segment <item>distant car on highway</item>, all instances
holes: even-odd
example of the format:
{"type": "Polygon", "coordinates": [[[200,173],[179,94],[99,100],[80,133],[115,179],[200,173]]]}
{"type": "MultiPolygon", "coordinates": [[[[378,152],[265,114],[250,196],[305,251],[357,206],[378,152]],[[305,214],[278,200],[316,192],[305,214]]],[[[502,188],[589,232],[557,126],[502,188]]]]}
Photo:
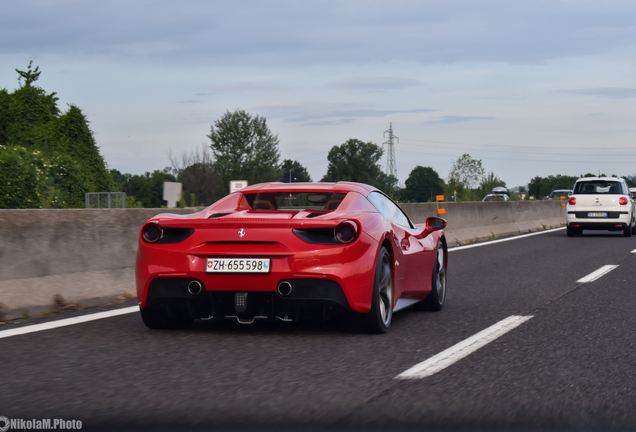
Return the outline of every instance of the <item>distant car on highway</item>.
{"type": "Polygon", "coordinates": [[[291,321],[309,318],[324,319],[339,317],[356,328],[375,333],[384,333],[389,329],[394,311],[412,305],[417,309],[439,311],[444,306],[446,291],[447,245],[444,233],[445,219],[430,217],[422,224],[415,225],[395,202],[374,187],[358,183],[339,182],[335,183],[270,183],[253,185],[232,193],[200,212],[189,215],[161,214],[146,222],[140,230],[136,266],[136,284],[141,316],[147,326],[154,329],[187,328],[195,319],[210,320],[233,319],[242,324],[250,324],[256,320],[291,321]]]}
{"type": "Polygon", "coordinates": [[[573,192],[567,203],[567,236],[581,235],[584,229],[597,230],[623,231],[625,237],[630,237],[636,233],[636,224],[635,213],[636,205],[632,199],[628,186],[624,179],[612,177],[586,177],[576,181],[573,192]]]}
{"type": "Polygon", "coordinates": [[[636,188],[629,188],[631,199],[632,197],[632,200],[636,201],[636,188]]]}
{"type": "Polygon", "coordinates": [[[505,187],[497,187],[493,188],[492,193],[486,195],[482,200],[482,202],[497,201],[507,201],[509,200],[509,196],[508,191],[505,187]]]}
{"type": "Polygon", "coordinates": [[[556,199],[560,201],[561,197],[565,197],[565,199],[569,198],[569,196],[571,196],[573,192],[573,190],[569,189],[556,189],[551,192],[547,197],[548,200],[552,200],[556,199]]]}

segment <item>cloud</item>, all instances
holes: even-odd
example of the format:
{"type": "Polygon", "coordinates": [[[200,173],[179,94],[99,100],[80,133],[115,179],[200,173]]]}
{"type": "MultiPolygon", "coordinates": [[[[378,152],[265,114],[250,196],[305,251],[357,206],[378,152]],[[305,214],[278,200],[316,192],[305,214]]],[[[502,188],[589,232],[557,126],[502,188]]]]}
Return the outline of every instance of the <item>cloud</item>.
{"type": "Polygon", "coordinates": [[[494,117],[482,116],[464,116],[448,115],[435,120],[424,122],[427,123],[437,123],[441,124],[460,123],[478,120],[494,120],[494,117]]]}
{"type": "Polygon", "coordinates": [[[389,115],[398,114],[419,113],[434,112],[439,110],[431,109],[423,109],[401,110],[385,110],[363,109],[358,109],[354,110],[333,111],[325,115],[331,117],[354,117],[358,118],[363,117],[385,117],[389,115]]]}
{"type": "Polygon", "coordinates": [[[302,126],[335,126],[352,123],[355,119],[349,118],[346,118],[342,119],[331,120],[315,121],[307,121],[302,123],[302,126]]]}
{"type": "MultiPolygon", "coordinates": [[[[56,55],[117,57],[145,63],[150,61],[168,65],[227,65],[279,67],[344,64],[368,64],[397,61],[427,64],[461,62],[505,62],[519,64],[542,63],[552,59],[608,53],[632,45],[636,37],[636,2],[604,2],[483,0],[430,1],[406,0],[391,2],[348,0],[326,0],[311,2],[245,0],[240,2],[211,2],[204,0],[193,0],[183,4],[166,0],[125,2],[117,0],[95,2],[23,0],[4,4],[0,18],[0,54],[56,55]]],[[[336,82],[336,86],[356,83],[336,82]]],[[[408,85],[388,82],[384,85],[408,85]]]]}
{"type": "Polygon", "coordinates": [[[343,89],[366,90],[394,90],[415,87],[423,84],[419,81],[414,79],[391,77],[361,77],[343,81],[333,82],[328,85],[329,87],[343,89]]]}
{"type": "Polygon", "coordinates": [[[277,90],[280,88],[273,86],[267,85],[256,82],[250,81],[242,81],[219,86],[215,88],[220,92],[245,92],[266,91],[277,90]]]}
{"type": "Polygon", "coordinates": [[[275,117],[282,118],[284,123],[298,123],[304,126],[331,125],[337,125],[350,123],[359,118],[382,118],[390,115],[403,114],[424,113],[438,111],[433,109],[390,110],[361,109],[349,109],[329,110],[324,107],[308,105],[309,106],[283,107],[272,107],[266,110],[267,117],[275,117]]]}
{"type": "Polygon", "coordinates": [[[604,88],[578,89],[579,90],[560,90],[555,92],[562,93],[584,95],[598,96],[599,97],[613,99],[625,99],[632,98],[636,97],[636,88],[620,88],[606,87],[604,88]]]}

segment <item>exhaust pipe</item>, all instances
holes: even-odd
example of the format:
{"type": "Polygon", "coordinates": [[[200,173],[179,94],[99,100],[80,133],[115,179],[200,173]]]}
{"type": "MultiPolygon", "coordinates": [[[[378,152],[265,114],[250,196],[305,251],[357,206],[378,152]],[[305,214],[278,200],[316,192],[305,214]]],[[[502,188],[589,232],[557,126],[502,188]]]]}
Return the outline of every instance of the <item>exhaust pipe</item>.
{"type": "Polygon", "coordinates": [[[280,281],[278,285],[277,290],[278,294],[282,296],[287,296],[291,293],[293,288],[290,282],[286,281],[280,281]]]}
{"type": "Polygon", "coordinates": [[[188,285],[188,292],[193,295],[197,295],[201,293],[203,289],[203,288],[202,284],[198,281],[196,280],[192,280],[188,285]]]}

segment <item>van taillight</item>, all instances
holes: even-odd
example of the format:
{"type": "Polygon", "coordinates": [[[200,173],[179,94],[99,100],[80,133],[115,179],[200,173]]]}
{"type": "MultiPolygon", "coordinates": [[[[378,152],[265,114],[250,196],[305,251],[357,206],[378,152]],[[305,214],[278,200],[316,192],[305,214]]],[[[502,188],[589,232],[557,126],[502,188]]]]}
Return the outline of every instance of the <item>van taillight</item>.
{"type": "Polygon", "coordinates": [[[619,200],[619,204],[622,205],[627,205],[628,203],[628,199],[624,197],[621,197],[619,200]]]}
{"type": "Polygon", "coordinates": [[[576,203],[576,198],[574,197],[570,197],[568,201],[568,204],[573,205],[577,204],[576,203]]]}

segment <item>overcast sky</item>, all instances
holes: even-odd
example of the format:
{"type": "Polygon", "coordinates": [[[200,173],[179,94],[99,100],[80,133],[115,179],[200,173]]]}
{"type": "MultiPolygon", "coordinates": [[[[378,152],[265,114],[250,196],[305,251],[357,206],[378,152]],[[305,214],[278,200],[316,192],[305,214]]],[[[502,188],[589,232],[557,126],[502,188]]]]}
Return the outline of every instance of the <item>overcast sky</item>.
{"type": "Polygon", "coordinates": [[[511,186],[525,185],[534,175],[599,173],[626,175],[636,174],[636,106],[636,1],[494,1],[397,1],[279,1],[126,1],[24,0],[0,6],[0,87],[11,91],[18,86],[16,68],[25,70],[30,60],[42,71],[38,84],[49,92],[57,92],[61,110],[74,103],[86,113],[108,167],[136,174],[169,166],[168,152],[178,155],[209,143],[210,126],[227,110],[241,109],[266,117],[270,130],[280,138],[281,159],[298,160],[317,182],[326,172],[328,150],[352,137],[382,145],[390,122],[399,141],[395,146],[398,177],[402,184],[416,165],[430,166],[446,179],[453,161],[467,152],[511,186]]]}

